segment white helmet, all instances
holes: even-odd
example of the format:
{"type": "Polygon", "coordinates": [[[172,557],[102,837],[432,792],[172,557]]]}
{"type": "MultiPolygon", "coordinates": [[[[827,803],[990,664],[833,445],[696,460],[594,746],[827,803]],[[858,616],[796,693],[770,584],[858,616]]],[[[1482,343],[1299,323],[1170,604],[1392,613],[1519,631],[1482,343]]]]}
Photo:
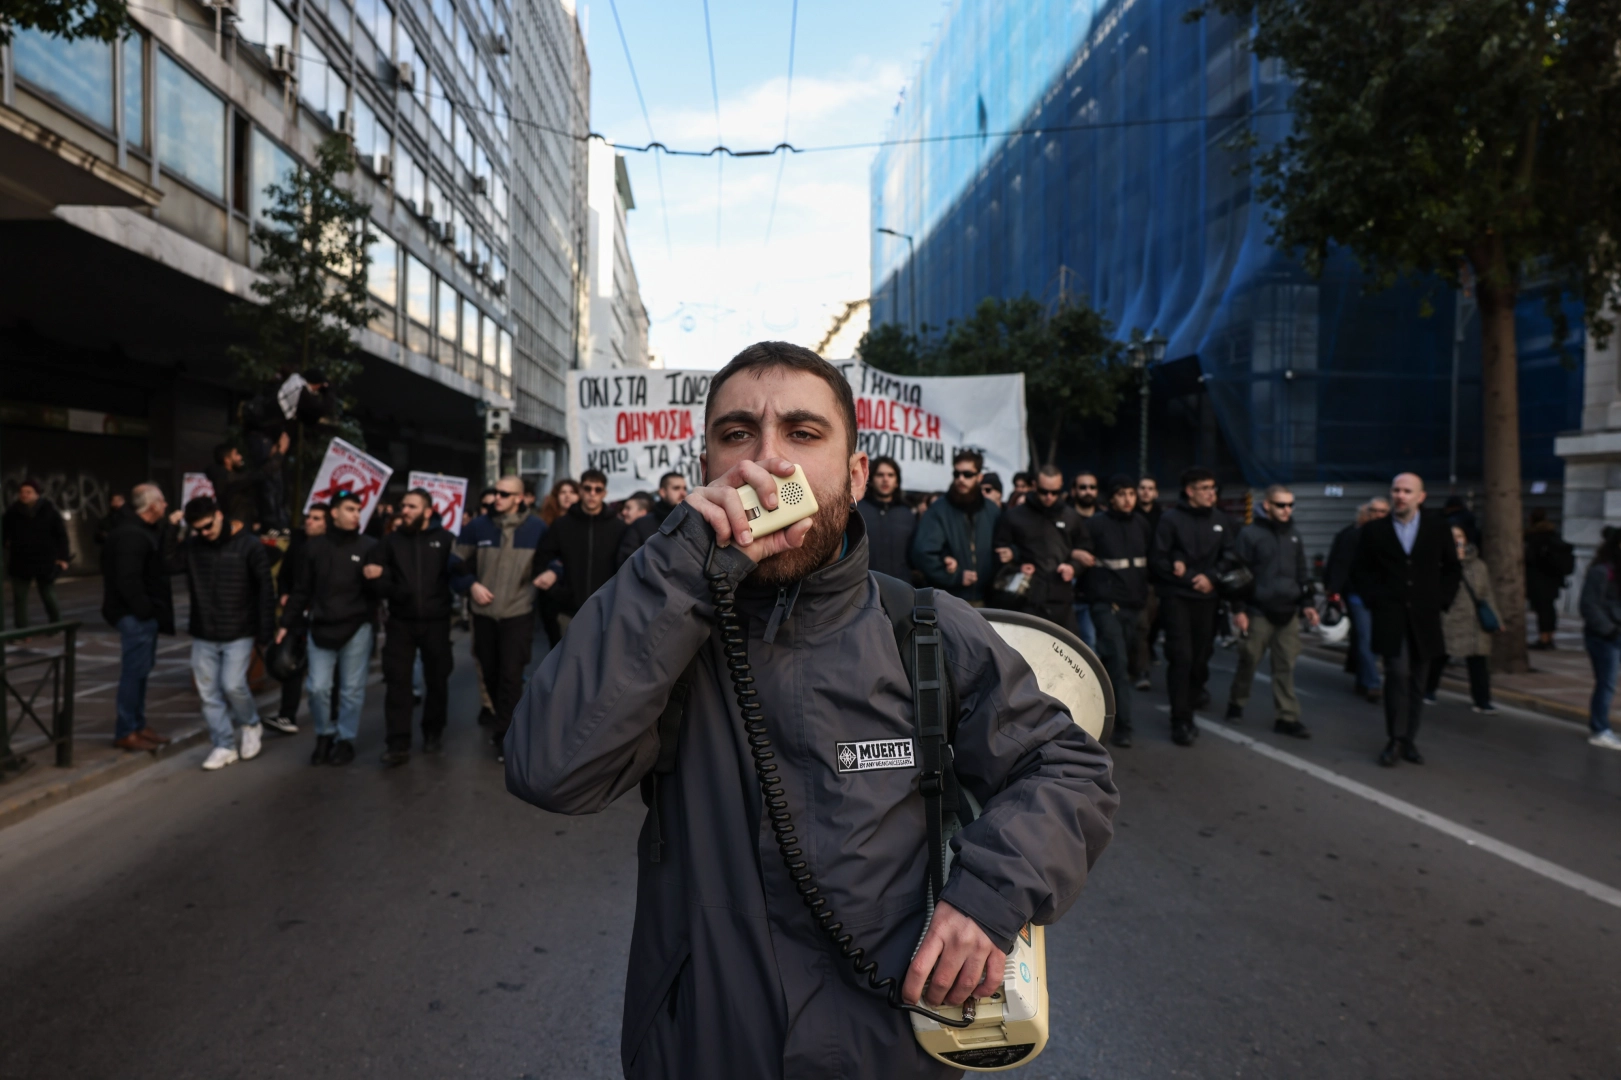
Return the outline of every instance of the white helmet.
{"type": "Polygon", "coordinates": [[[1338,644],[1346,641],[1349,635],[1351,621],[1341,601],[1336,597],[1328,601],[1322,608],[1319,626],[1322,639],[1325,643],[1338,644]]]}

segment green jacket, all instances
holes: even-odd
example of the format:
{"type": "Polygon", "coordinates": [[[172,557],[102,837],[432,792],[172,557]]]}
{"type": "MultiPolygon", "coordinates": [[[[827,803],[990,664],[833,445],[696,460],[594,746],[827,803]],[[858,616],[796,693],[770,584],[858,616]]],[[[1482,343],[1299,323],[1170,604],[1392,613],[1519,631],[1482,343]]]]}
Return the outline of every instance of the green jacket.
{"type": "Polygon", "coordinates": [[[982,497],[979,506],[971,510],[952,505],[949,495],[938,499],[924,515],[914,532],[911,549],[913,565],[922,573],[927,583],[971,603],[981,602],[995,572],[994,533],[1001,511],[996,505],[982,497]],[[973,585],[963,586],[962,577],[964,570],[976,570],[979,578],[973,585]],[[958,569],[953,573],[947,571],[944,560],[947,555],[956,560],[958,569]]]}

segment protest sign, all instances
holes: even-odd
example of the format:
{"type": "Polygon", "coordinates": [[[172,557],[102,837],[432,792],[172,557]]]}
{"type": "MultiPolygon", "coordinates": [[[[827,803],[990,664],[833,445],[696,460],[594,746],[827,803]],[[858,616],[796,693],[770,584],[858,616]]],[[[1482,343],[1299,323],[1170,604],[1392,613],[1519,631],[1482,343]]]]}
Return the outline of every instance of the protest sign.
{"type": "Polygon", "coordinates": [[[181,499],[179,508],[183,509],[192,499],[203,496],[214,497],[215,493],[211,482],[205,473],[195,472],[184,472],[183,477],[181,499]]]}
{"type": "Polygon", "coordinates": [[[429,492],[432,497],[434,510],[440,515],[442,526],[453,534],[459,536],[464,520],[464,512],[468,482],[466,478],[412,470],[408,478],[407,489],[421,488],[429,492]]]}
{"type": "MultiPolygon", "coordinates": [[[[890,375],[855,360],[835,362],[850,384],[856,400],[858,448],[872,456],[889,455],[900,463],[906,490],[945,490],[951,483],[951,457],[958,449],[977,449],[984,455],[987,470],[999,472],[1006,487],[1028,459],[1023,375],[912,378],[890,375]]],[[[570,371],[567,428],[574,471],[597,468],[609,477],[609,499],[621,499],[638,490],[653,491],[664,472],[682,472],[692,487],[702,483],[699,456],[703,449],[704,406],[711,372],[688,370],[615,371],[611,372],[570,371]]]]}
{"type": "Polygon", "coordinates": [[[333,437],[302,510],[306,514],[314,503],[328,503],[336,493],[347,490],[355,494],[361,502],[360,530],[365,529],[393,470],[387,465],[340,438],[333,437]]]}

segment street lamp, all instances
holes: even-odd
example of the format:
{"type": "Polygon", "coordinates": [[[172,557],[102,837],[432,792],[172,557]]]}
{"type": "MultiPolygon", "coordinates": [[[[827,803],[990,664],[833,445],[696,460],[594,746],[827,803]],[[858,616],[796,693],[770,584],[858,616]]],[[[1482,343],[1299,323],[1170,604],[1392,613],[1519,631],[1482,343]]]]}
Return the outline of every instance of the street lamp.
{"type": "Polygon", "coordinates": [[[916,296],[915,277],[916,271],[914,237],[882,226],[876,229],[878,233],[906,240],[909,246],[908,270],[909,284],[909,305],[910,325],[912,334],[915,338],[917,334],[916,309],[916,296]]]}
{"type": "Polygon", "coordinates": [[[1148,337],[1133,340],[1127,347],[1130,365],[1137,370],[1139,378],[1140,416],[1139,433],[1139,480],[1148,474],[1148,444],[1150,367],[1163,361],[1168,341],[1155,329],[1148,337]]]}

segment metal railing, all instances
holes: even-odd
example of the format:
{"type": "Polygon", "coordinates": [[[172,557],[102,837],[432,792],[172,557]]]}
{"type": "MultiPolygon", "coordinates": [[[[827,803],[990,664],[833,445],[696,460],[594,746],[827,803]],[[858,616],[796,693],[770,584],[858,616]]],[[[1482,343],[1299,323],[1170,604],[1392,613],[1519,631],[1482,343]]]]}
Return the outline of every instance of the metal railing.
{"type": "Polygon", "coordinates": [[[20,771],[22,759],[12,751],[12,736],[30,720],[54,747],[57,767],[70,767],[73,761],[74,700],[76,683],[76,638],[81,621],[62,621],[39,626],[0,631],[0,782],[8,771],[20,771]],[[6,646],[25,640],[59,634],[63,636],[62,652],[20,657],[5,655],[6,646]],[[48,685],[50,690],[48,711],[43,718],[40,713],[42,693],[48,685]],[[23,681],[33,680],[27,688],[19,685],[17,672],[26,672],[23,681]],[[21,709],[15,723],[10,719],[13,702],[21,709]]]}

